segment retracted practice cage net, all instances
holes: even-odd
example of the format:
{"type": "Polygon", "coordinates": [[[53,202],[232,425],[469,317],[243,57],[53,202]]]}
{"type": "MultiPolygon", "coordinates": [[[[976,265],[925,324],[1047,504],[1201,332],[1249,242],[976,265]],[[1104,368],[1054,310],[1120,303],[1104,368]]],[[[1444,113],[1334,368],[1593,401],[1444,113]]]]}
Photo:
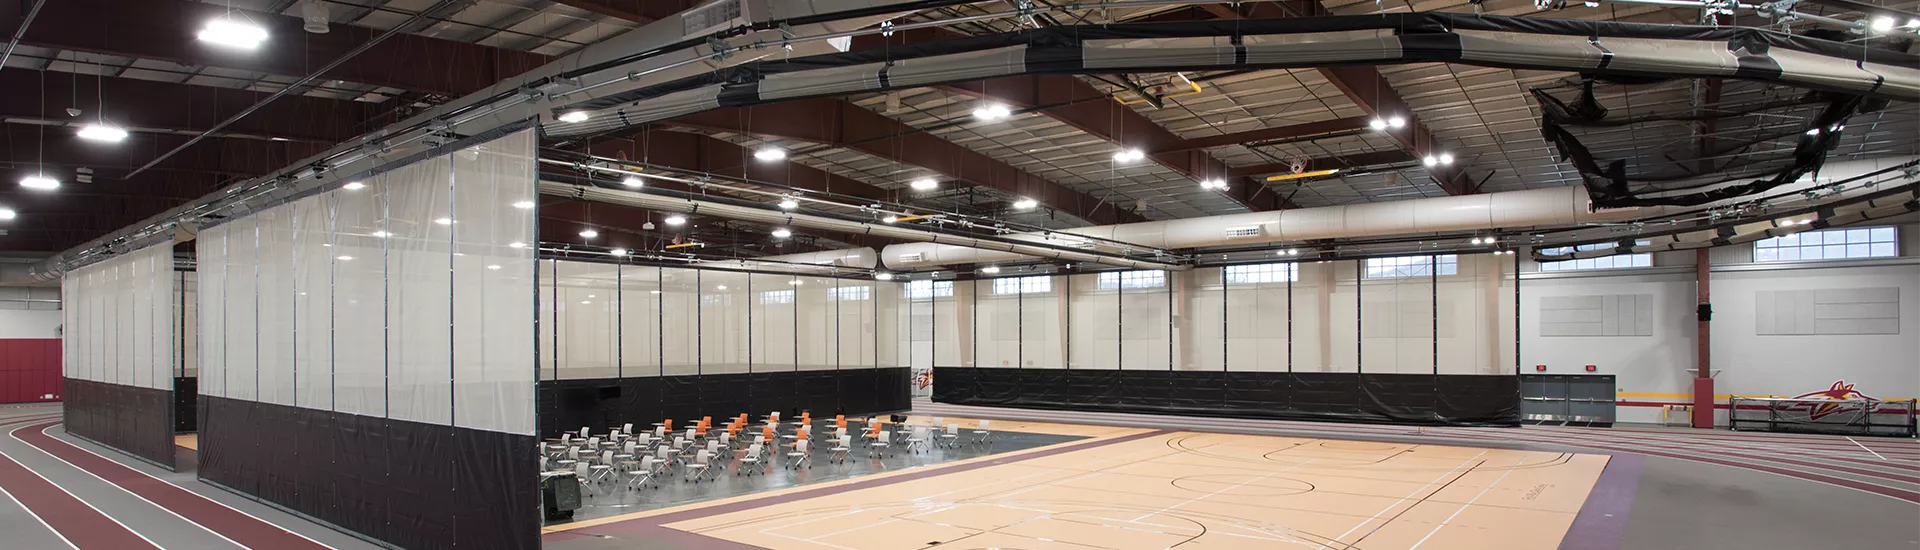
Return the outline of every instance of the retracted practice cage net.
{"type": "Polygon", "coordinates": [[[1885,109],[1889,101],[1852,94],[1753,82],[1658,79],[1586,75],[1577,85],[1536,87],[1530,90],[1541,108],[1543,135],[1580,173],[1595,209],[1666,205],[1690,206],[1761,193],[1818,171],[1845,134],[1848,118],[1885,109]]]}

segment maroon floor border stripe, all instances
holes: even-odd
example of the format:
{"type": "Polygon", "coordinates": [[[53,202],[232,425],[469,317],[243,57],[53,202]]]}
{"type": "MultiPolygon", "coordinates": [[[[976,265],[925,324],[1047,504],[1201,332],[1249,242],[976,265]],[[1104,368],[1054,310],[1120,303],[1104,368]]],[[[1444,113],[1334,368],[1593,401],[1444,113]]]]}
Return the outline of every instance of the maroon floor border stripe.
{"type": "Polygon", "coordinates": [[[1639,455],[1626,454],[1612,456],[1559,546],[1559,550],[1620,550],[1625,533],[1627,522],[1645,459],[1639,455]]]}
{"type": "MultiPolygon", "coordinates": [[[[0,455],[0,485],[24,506],[71,543],[82,550],[121,550],[157,547],[109,518],[101,512],[62,490],[49,481],[28,470],[26,466],[4,455],[0,455]]],[[[29,429],[35,426],[12,428],[16,431],[29,429]]]]}
{"type": "Polygon", "coordinates": [[[58,423],[48,422],[22,428],[27,433],[16,434],[24,441],[93,474],[244,546],[254,548],[327,550],[326,547],[259,519],[224,506],[205,497],[173,485],[45,434],[42,430],[58,423]]]}
{"type": "Polygon", "coordinates": [[[563,540],[576,537],[556,537],[564,532],[579,535],[600,534],[616,534],[632,535],[647,539],[662,539],[664,534],[672,535],[669,539],[690,547],[706,549],[758,548],[665,527],[669,523],[838,494],[1041,458],[1174,433],[1169,430],[1153,430],[1147,432],[1103,440],[1083,442],[1059,446],[1021,455],[943,467],[926,468],[920,471],[893,476],[722,504],[572,530],[549,533],[542,539],[563,540]],[[736,546],[718,545],[715,541],[724,542],[736,546]]]}

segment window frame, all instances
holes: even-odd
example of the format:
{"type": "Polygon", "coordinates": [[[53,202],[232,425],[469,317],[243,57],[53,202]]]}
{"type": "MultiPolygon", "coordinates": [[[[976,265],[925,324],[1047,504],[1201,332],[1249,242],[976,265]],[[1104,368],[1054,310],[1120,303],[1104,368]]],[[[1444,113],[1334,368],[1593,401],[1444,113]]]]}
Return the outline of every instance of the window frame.
{"type": "Polygon", "coordinates": [[[1832,228],[1806,231],[1755,241],[1752,250],[1754,263],[1875,259],[1900,257],[1898,227],[1893,225],[1832,228]],[[1853,242],[1856,235],[1864,236],[1865,242],[1853,242]],[[1838,252],[1839,256],[1829,256],[1830,252],[1838,252]],[[1831,242],[1837,235],[1840,242],[1831,242]],[[1807,257],[1814,254],[1821,257],[1807,257]]]}
{"type": "Polygon", "coordinates": [[[1442,276],[1453,276],[1458,274],[1458,254],[1426,254],[1368,258],[1362,264],[1362,279],[1385,279],[1442,276]]]}

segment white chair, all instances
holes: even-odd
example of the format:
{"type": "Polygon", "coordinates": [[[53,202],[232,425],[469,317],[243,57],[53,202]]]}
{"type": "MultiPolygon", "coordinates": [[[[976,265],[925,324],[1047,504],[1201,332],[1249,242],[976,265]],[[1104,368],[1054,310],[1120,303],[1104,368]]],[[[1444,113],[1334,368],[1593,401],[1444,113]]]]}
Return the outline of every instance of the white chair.
{"type": "Polygon", "coordinates": [[[591,481],[591,470],[588,464],[582,462],[574,464],[573,469],[577,481],[583,493],[593,494],[593,485],[591,481]]]}
{"type": "Polygon", "coordinates": [[[571,468],[581,462],[578,447],[569,447],[565,454],[566,458],[554,461],[554,464],[562,468],[571,468]]]}
{"type": "Polygon", "coordinates": [[[662,471],[670,470],[672,466],[675,453],[671,447],[667,445],[662,445],[655,448],[654,457],[656,460],[656,468],[662,471]]]}
{"type": "Polygon", "coordinates": [[[811,457],[808,444],[809,442],[803,439],[797,441],[794,445],[794,451],[787,453],[787,458],[791,461],[787,467],[798,470],[802,465],[806,465],[810,466],[809,462],[811,457]]]}
{"type": "Polygon", "coordinates": [[[630,440],[623,444],[623,445],[620,453],[613,455],[615,463],[622,463],[635,461],[636,455],[636,450],[637,446],[635,441],[630,440]]]}
{"type": "Polygon", "coordinates": [[[984,445],[991,443],[992,434],[989,420],[980,420],[977,428],[971,431],[972,438],[971,443],[984,445]]]}
{"type": "Polygon", "coordinates": [[[842,434],[836,440],[836,445],[830,449],[830,460],[836,463],[843,463],[848,460],[851,448],[851,436],[842,434]]]}
{"type": "Polygon", "coordinates": [[[626,423],[622,425],[621,431],[622,433],[631,434],[633,433],[633,423],[626,423]]]}
{"type": "Polygon", "coordinates": [[[650,433],[642,433],[637,435],[634,439],[630,441],[641,453],[650,452],[656,441],[650,433]]]}
{"type": "Polygon", "coordinates": [[[890,437],[887,432],[883,430],[880,436],[867,442],[870,457],[884,455],[891,455],[890,451],[891,447],[889,441],[890,437]]]}
{"type": "Polygon", "coordinates": [[[930,430],[925,426],[913,426],[911,434],[907,440],[906,449],[910,452],[924,452],[930,450],[929,443],[931,436],[930,430]]]}
{"type": "Polygon", "coordinates": [[[588,438],[590,429],[586,426],[583,426],[576,434],[581,438],[588,438]]]}
{"type": "Polygon", "coordinates": [[[729,432],[722,432],[718,439],[719,446],[731,452],[733,448],[733,443],[732,434],[729,432]]]}
{"type": "Polygon", "coordinates": [[[698,483],[711,470],[710,466],[713,458],[713,452],[703,449],[697,452],[693,463],[689,465],[685,473],[693,482],[698,483]]]}
{"type": "Polygon", "coordinates": [[[960,433],[958,424],[946,424],[944,428],[944,432],[938,435],[938,440],[942,446],[949,448],[957,448],[958,446],[960,433]]]}
{"type": "Polygon", "coordinates": [[[761,457],[764,446],[762,442],[756,442],[748,446],[743,457],[740,460],[740,464],[739,469],[733,474],[737,476],[743,473],[747,473],[756,475],[761,473],[761,457]]]}
{"type": "MultiPolygon", "coordinates": [[[[645,485],[655,481],[658,465],[656,458],[652,456],[645,456],[639,461],[637,469],[626,471],[625,475],[629,478],[625,485],[630,491],[641,485],[645,485]]],[[[656,488],[658,483],[652,483],[656,488]]]]}
{"type": "Polygon", "coordinates": [[[608,451],[603,451],[597,463],[590,466],[589,470],[592,474],[592,481],[598,483],[607,481],[614,476],[616,472],[613,464],[615,452],[610,450],[608,451]]]}
{"type": "Polygon", "coordinates": [[[653,437],[657,439],[664,439],[666,436],[666,428],[663,426],[656,426],[653,432],[653,437]]]}

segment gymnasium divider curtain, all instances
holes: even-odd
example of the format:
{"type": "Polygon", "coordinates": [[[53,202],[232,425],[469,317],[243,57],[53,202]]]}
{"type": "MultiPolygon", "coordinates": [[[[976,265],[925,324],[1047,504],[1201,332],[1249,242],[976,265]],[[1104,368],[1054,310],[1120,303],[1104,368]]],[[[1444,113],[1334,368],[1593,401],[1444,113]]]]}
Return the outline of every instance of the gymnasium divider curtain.
{"type": "Polygon", "coordinates": [[[395,162],[348,184],[250,212],[199,232],[197,290],[200,477],[401,548],[538,548],[538,504],[535,452],[535,266],[536,135],[523,129],[491,139],[459,142],[395,162]]]}
{"type": "Polygon", "coordinates": [[[176,348],[173,243],[169,240],[69,271],[62,279],[63,408],[65,429],[71,433],[171,469],[174,465],[173,397],[176,348]]]}
{"type": "Polygon", "coordinates": [[[934,399],[950,403],[1262,417],[1441,424],[1516,424],[1519,420],[1514,324],[1514,266],[1510,256],[1446,254],[1326,261],[1282,262],[1201,268],[1182,272],[1142,271],[1022,275],[952,282],[907,283],[909,365],[934,369],[934,399]]]}
{"type": "Polygon", "coordinates": [[[630,423],[645,425],[665,419],[806,410],[819,414],[866,414],[907,409],[906,332],[901,329],[904,287],[901,283],[867,279],[548,259],[539,262],[542,334],[556,344],[540,352],[540,431],[549,435],[586,426],[597,431],[630,423]]]}

